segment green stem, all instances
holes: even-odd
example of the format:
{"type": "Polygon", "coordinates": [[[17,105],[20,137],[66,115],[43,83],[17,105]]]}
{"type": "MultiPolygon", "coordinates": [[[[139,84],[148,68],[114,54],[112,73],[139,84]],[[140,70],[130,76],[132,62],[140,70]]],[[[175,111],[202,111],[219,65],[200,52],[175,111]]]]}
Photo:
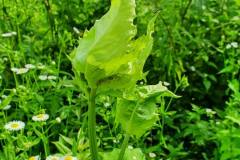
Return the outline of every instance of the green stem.
{"type": "Polygon", "coordinates": [[[118,160],[123,160],[126,149],[128,145],[128,142],[130,138],[130,135],[128,134],[126,134],[122,145],[121,148],[120,154],[119,155],[118,160]]]}
{"type": "Polygon", "coordinates": [[[96,137],[96,107],[95,103],[96,95],[96,88],[92,88],[90,92],[89,100],[88,113],[88,132],[90,147],[90,149],[92,160],[98,160],[97,142],[96,137]]]}
{"type": "Polygon", "coordinates": [[[42,140],[44,147],[44,151],[46,158],[50,153],[49,144],[48,139],[45,135],[45,133],[43,127],[44,126],[41,127],[42,131],[42,140]]]}

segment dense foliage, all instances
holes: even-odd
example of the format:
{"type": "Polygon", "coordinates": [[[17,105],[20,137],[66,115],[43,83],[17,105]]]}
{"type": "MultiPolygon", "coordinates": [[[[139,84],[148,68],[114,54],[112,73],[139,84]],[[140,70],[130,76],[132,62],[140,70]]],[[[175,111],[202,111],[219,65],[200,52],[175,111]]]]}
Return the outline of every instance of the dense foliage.
{"type": "MultiPolygon", "coordinates": [[[[100,83],[102,84],[96,96],[97,145],[100,156],[105,160],[117,159],[125,134],[130,134],[128,138],[129,142],[125,155],[126,160],[160,159],[173,160],[191,159],[218,160],[240,160],[240,108],[240,0],[230,0],[136,0],[136,16],[132,4],[126,7],[130,1],[122,0],[124,6],[117,13],[116,19],[108,12],[110,7],[110,1],[102,0],[14,0],[0,0],[0,156],[0,160],[25,160],[32,156],[39,156],[43,159],[50,155],[64,156],[71,155],[83,160],[90,159],[88,115],[89,88],[95,88],[100,83]],[[15,124],[23,128],[19,131],[10,123],[14,119],[20,122],[15,124]],[[100,48],[105,50],[112,56],[107,56],[99,52],[92,52],[100,48]],[[113,32],[103,31],[107,22],[112,28],[113,32]],[[134,72],[130,74],[128,61],[136,68],[134,72]],[[106,12],[110,14],[104,21],[98,21],[106,12]],[[86,51],[85,58],[76,59],[82,51],[86,51]],[[101,42],[93,42],[91,37],[101,37],[101,42]],[[139,46],[149,49],[144,52],[140,52],[139,46]],[[117,74],[122,76],[115,78],[111,77],[117,74]],[[115,42],[111,46],[108,40],[115,42]],[[94,28],[99,32],[93,33],[94,28]],[[112,21],[117,22],[112,25],[112,21]]],[[[121,0],[112,0],[117,3],[121,0]]]]}

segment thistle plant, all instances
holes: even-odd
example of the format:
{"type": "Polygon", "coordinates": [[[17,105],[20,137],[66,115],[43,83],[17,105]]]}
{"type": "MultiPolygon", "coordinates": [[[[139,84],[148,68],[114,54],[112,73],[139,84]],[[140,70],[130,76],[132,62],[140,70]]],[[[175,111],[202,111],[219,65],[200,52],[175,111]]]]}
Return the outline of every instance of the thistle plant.
{"type": "Polygon", "coordinates": [[[119,160],[123,159],[124,155],[130,136],[135,136],[138,138],[149,129],[151,128],[158,119],[156,102],[159,102],[159,96],[165,95],[170,96],[175,96],[160,83],[156,85],[137,87],[136,84],[137,81],[143,79],[143,67],[145,62],[151,51],[153,44],[152,34],[154,30],[154,24],[156,16],[151,19],[148,25],[146,36],[144,35],[136,39],[135,38],[137,32],[136,27],[133,23],[135,16],[136,18],[135,7],[135,0],[112,0],[110,10],[99,20],[97,20],[93,27],[89,31],[85,31],[84,35],[79,41],[79,45],[72,53],[70,57],[75,75],[76,83],[89,97],[88,100],[88,133],[92,160],[99,160],[98,156],[96,134],[96,111],[95,98],[100,94],[104,94],[117,97],[117,111],[116,120],[117,124],[121,124],[122,128],[126,132],[126,136],[122,146],[121,151],[118,151],[119,156],[119,160]]]}

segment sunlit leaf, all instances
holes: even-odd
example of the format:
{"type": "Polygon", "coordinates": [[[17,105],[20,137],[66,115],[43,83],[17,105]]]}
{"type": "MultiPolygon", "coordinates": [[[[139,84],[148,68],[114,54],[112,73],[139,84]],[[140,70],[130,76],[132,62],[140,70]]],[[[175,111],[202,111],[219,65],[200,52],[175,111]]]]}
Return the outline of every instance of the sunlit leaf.
{"type": "Polygon", "coordinates": [[[139,138],[140,137],[148,130],[153,126],[158,119],[158,111],[157,104],[155,103],[159,102],[158,96],[168,96],[177,97],[165,87],[160,83],[156,85],[151,85],[137,88],[135,94],[132,94],[132,96],[123,98],[118,98],[116,112],[116,121],[118,124],[120,123],[125,132],[126,132],[131,135],[134,135],[139,138]]]}

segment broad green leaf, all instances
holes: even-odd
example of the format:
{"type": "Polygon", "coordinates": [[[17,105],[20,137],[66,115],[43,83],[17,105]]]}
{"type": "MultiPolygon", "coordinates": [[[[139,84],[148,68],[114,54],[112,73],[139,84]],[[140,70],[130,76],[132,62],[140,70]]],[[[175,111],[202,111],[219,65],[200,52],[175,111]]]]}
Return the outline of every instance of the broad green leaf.
{"type": "Polygon", "coordinates": [[[120,123],[127,134],[133,135],[137,136],[137,138],[141,137],[146,131],[152,127],[157,120],[158,119],[157,112],[157,108],[155,103],[153,99],[151,99],[141,103],[139,103],[136,101],[132,101],[124,99],[118,99],[116,114],[116,119],[117,123],[120,123]]]}
{"type": "Polygon", "coordinates": [[[113,75],[124,63],[125,65],[129,55],[125,53],[128,49],[129,41],[134,37],[136,32],[136,27],[132,24],[135,17],[135,0],[112,0],[110,9],[100,20],[96,21],[95,25],[89,31],[85,32],[83,38],[79,40],[79,46],[74,51],[71,55],[71,59],[74,69],[84,74],[90,86],[96,85],[97,81],[108,76],[113,75]]]}
{"type": "MultiPolygon", "coordinates": [[[[145,160],[145,157],[141,150],[141,149],[138,148],[132,149],[127,148],[124,156],[123,160],[145,160]]],[[[115,149],[111,152],[108,152],[102,153],[103,160],[117,160],[118,158],[119,152],[120,154],[120,149],[115,149]]]]}
{"type": "Polygon", "coordinates": [[[240,124],[240,118],[238,117],[227,116],[225,117],[233,122],[238,124],[239,126],[240,124]]]}
{"type": "Polygon", "coordinates": [[[125,132],[129,133],[128,134],[136,136],[137,138],[141,137],[144,133],[152,127],[158,119],[158,108],[156,103],[160,101],[159,100],[158,97],[163,96],[167,96],[178,97],[172,93],[165,87],[160,83],[156,85],[151,85],[142,87],[138,87],[135,92],[136,93],[124,98],[118,98],[117,102],[116,113],[116,120],[117,124],[121,124],[121,125],[125,132]]]}
{"type": "Polygon", "coordinates": [[[128,100],[134,100],[136,101],[142,99],[152,98],[160,96],[165,97],[169,97],[178,98],[180,97],[176,95],[170,91],[169,91],[167,87],[162,85],[162,82],[157,83],[159,84],[154,85],[150,85],[137,87],[135,88],[135,92],[132,94],[128,92],[122,96],[128,100]]]}
{"type": "Polygon", "coordinates": [[[180,96],[177,96],[173,93],[170,91],[169,91],[167,87],[162,85],[162,82],[157,83],[159,84],[154,85],[150,85],[139,87],[138,88],[139,96],[140,94],[141,98],[146,98],[144,99],[148,98],[155,97],[162,95],[160,96],[172,97],[177,98],[180,96]]]}
{"type": "Polygon", "coordinates": [[[81,81],[87,82],[86,84],[91,88],[98,88],[98,92],[109,92],[111,89],[111,93],[120,90],[128,88],[134,88],[136,81],[143,78],[142,70],[145,62],[152,48],[153,42],[152,33],[154,29],[154,24],[156,16],[151,20],[148,26],[147,34],[135,40],[133,40],[136,33],[136,27],[132,24],[135,17],[135,0],[112,0],[111,7],[109,11],[99,20],[95,24],[89,31],[85,32],[83,38],[79,40],[79,45],[70,56],[75,73],[81,81]]]}

